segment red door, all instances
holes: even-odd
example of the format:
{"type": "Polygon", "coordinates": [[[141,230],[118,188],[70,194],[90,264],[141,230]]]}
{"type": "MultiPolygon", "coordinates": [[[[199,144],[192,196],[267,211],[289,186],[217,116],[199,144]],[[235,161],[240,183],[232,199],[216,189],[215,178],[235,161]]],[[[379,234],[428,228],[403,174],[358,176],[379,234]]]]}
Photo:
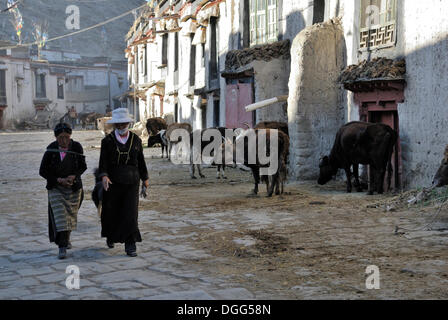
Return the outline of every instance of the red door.
{"type": "Polygon", "coordinates": [[[248,123],[250,127],[253,127],[253,112],[246,112],[245,107],[253,103],[252,83],[240,83],[236,84],[228,84],[226,94],[226,128],[239,128],[244,127],[244,123],[248,123]]]}

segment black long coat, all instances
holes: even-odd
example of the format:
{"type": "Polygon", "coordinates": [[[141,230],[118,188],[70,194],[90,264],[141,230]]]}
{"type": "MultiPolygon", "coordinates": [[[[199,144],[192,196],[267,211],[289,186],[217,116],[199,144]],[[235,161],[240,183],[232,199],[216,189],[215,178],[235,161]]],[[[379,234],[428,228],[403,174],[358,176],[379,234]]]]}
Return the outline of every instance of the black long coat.
{"type": "Polygon", "coordinates": [[[103,193],[103,197],[101,217],[101,223],[102,227],[101,236],[107,238],[109,242],[123,243],[126,242],[141,242],[141,236],[138,227],[138,216],[139,188],[140,180],[144,181],[148,179],[148,173],[146,164],[144,159],[142,141],[138,136],[131,132],[126,144],[124,145],[117,141],[114,131],[102,140],[99,167],[100,176],[108,176],[112,182],[108,191],[103,193]]]}
{"type": "MultiPolygon", "coordinates": [[[[83,155],[83,149],[80,143],[75,141],[71,140],[68,150],[69,151],[66,155],[63,161],[61,161],[60,152],[50,151],[60,149],[57,140],[47,146],[47,150],[51,150],[45,152],[41,162],[39,174],[48,181],[46,187],[49,191],[58,185],[57,178],[65,178],[71,175],[75,175],[76,177],[72,186],[72,191],[75,192],[83,188],[81,176],[87,169],[85,158],[83,155]]],[[[50,204],[48,204],[49,229],[49,236],[50,242],[55,242],[57,233],[53,215],[50,204]]],[[[80,206],[83,200],[83,192],[82,195],[80,206]]]]}

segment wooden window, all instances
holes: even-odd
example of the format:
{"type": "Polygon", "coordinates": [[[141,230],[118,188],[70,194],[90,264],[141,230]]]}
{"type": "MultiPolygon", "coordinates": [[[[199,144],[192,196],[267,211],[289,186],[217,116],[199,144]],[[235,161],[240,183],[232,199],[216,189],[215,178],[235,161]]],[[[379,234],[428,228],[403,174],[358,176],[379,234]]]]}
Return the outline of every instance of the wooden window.
{"type": "Polygon", "coordinates": [[[213,123],[214,127],[219,127],[220,125],[220,100],[213,100],[213,123]]]}
{"type": "Polygon", "coordinates": [[[174,48],[175,50],[175,55],[174,59],[175,59],[174,63],[175,63],[174,67],[174,71],[178,71],[179,67],[179,36],[177,31],[175,34],[174,48]]]}
{"type": "Polygon", "coordinates": [[[143,50],[143,56],[144,54],[143,61],[143,72],[146,77],[148,73],[148,58],[147,60],[148,52],[148,47],[146,43],[143,50]]]}
{"type": "Polygon", "coordinates": [[[37,74],[36,72],[35,76],[36,84],[36,98],[46,98],[46,89],[45,78],[45,74],[37,74]]]}
{"type": "Polygon", "coordinates": [[[218,62],[217,41],[218,41],[217,34],[217,18],[215,17],[211,17],[210,20],[211,33],[210,50],[210,65],[209,63],[210,71],[210,79],[217,79],[218,77],[218,62]]]}
{"type": "Polygon", "coordinates": [[[261,44],[278,41],[278,27],[277,0],[250,0],[250,44],[253,45],[261,44]]]}
{"type": "Polygon", "coordinates": [[[313,11],[313,24],[324,22],[325,14],[325,0],[314,0],[313,11]]]}
{"type": "Polygon", "coordinates": [[[58,99],[64,99],[64,79],[60,78],[57,81],[57,91],[58,99]]]}
{"type": "Polygon", "coordinates": [[[4,70],[0,70],[0,105],[5,105],[7,104],[6,89],[6,71],[4,70]]]}
{"type": "Polygon", "coordinates": [[[190,82],[190,86],[194,86],[195,85],[196,75],[196,46],[192,44],[194,36],[194,34],[193,33],[190,37],[191,41],[191,44],[190,49],[191,47],[190,55],[190,76],[189,78],[190,82]]]}
{"type": "Polygon", "coordinates": [[[393,46],[396,42],[396,22],[397,0],[362,0],[361,4],[360,27],[361,25],[360,36],[360,49],[368,50],[372,48],[380,48],[393,46]]]}
{"type": "Polygon", "coordinates": [[[165,67],[168,63],[168,34],[163,34],[162,39],[162,65],[165,65],[165,67]]]}

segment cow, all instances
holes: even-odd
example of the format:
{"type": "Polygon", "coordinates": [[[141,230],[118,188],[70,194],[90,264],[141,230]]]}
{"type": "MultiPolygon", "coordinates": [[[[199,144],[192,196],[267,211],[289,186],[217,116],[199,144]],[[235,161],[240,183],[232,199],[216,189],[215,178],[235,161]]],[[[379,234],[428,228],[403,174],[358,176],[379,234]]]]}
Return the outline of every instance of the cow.
{"type": "MultiPolygon", "coordinates": [[[[200,129],[196,130],[190,134],[190,175],[192,179],[196,179],[195,174],[195,165],[197,168],[199,174],[201,178],[205,178],[201,171],[201,164],[194,162],[193,156],[195,155],[194,152],[196,152],[201,156],[200,160],[203,161],[202,155],[205,148],[212,143],[215,143],[214,138],[209,141],[203,138],[204,133],[208,130],[217,130],[220,135],[220,139],[217,144],[219,149],[226,137],[226,130],[233,130],[222,127],[215,127],[217,128],[200,129]],[[201,140],[198,150],[195,150],[194,138],[200,138],[201,140]]],[[[217,179],[228,179],[225,175],[225,163],[224,156],[219,163],[215,160],[218,159],[216,154],[212,153],[210,156],[212,160],[210,164],[217,164],[217,179]]]]}
{"type": "Polygon", "coordinates": [[[87,125],[94,125],[95,129],[98,129],[96,121],[99,118],[103,117],[104,115],[95,112],[92,112],[88,113],[80,113],[79,116],[79,120],[81,124],[83,129],[86,129],[87,125]]]}
{"type": "Polygon", "coordinates": [[[167,123],[163,118],[157,117],[153,118],[151,118],[147,120],[146,125],[147,131],[149,136],[154,135],[156,135],[159,131],[163,130],[167,130],[168,126],[167,127],[167,123]]]}
{"type": "Polygon", "coordinates": [[[105,136],[111,133],[114,129],[114,125],[106,122],[112,119],[111,117],[103,117],[97,119],[96,122],[98,130],[100,130],[103,134],[105,136]]]}
{"type": "Polygon", "coordinates": [[[274,190],[276,195],[282,194],[284,190],[284,182],[286,181],[287,171],[286,164],[288,160],[289,150],[289,137],[281,131],[276,129],[250,129],[248,130],[243,130],[236,138],[234,142],[228,141],[222,145],[224,157],[226,159],[232,159],[233,164],[234,166],[238,164],[238,160],[243,160],[239,164],[249,168],[252,172],[254,179],[254,188],[253,192],[256,196],[258,193],[258,186],[261,180],[266,183],[267,193],[267,197],[272,197],[274,190]],[[260,139],[266,139],[266,149],[269,153],[275,151],[271,149],[270,138],[272,134],[276,134],[278,139],[278,148],[276,156],[277,168],[275,172],[268,176],[260,176],[260,168],[265,168],[274,164],[270,163],[263,163],[259,160],[261,156],[267,156],[259,154],[259,150],[258,146],[261,141],[260,139]],[[243,148],[243,159],[242,159],[237,159],[237,149],[240,143],[243,148]],[[255,141],[256,145],[251,150],[249,144],[250,140],[250,134],[255,134],[255,141]],[[250,161],[252,155],[254,159],[254,162],[250,161]],[[255,154],[251,154],[251,152],[255,152],[255,154]],[[228,147],[231,143],[231,148],[228,147]],[[229,148],[230,150],[231,154],[229,154],[229,148]]]}
{"type": "Polygon", "coordinates": [[[444,157],[438,170],[435,175],[435,176],[433,180],[433,186],[437,188],[442,187],[446,185],[448,185],[448,144],[445,149],[444,157]]]}
{"type": "Polygon", "coordinates": [[[162,159],[164,156],[164,150],[166,151],[166,155],[168,159],[168,142],[166,136],[166,130],[162,130],[155,135],[149,136],[148,141],[148,148],[150,148],[154,146],[154,145],[158,143],[161,144],[162,150],[162,159]]]}
{"type": "Polygon", "coordinates": [[[171,157],[171,152],[174,145],[175,145],[182,141],[178,139],[175,139],[175,137],[171,137],[171,135],[175,129],[176,130],[181,129],[186,130],[188,134],[192,134],[192,126],[188,123],[173,123],[167,127],[166,135],[168,144],[168,158],[170,161],[171,157]]]}
{"type": "Polygon", "coordinates": [[[101,218],[102,201],[103,197],[104,187],[103,189],[102,179],[100,176],[99,169],[95,168],[94,172],[95,180],[95,186],[92,192],[91,196],[94,203],[97,209],[98,217],[101,218]]]}
{"type": "Polygon", "coordinates": [[[288,124],[283,122],[271,121],[264,121],[259,123],[253,128],[256,129],[275,129],[280,130],[284,133],[289,137],[289,133],[288,124]]]}
{"type": "Polygon", "coordinates": [[[325,156],[319,164],[320,172],[318,184],[323,185],[329,182],[337,173],[339,169],[344,169],[347,177],[347,192],[352,193],[351,174],[351,166],[353,166],[353,174],[355,178],[355,186],[358,192],[362,192],[363,188],[359,181],[359,175],[358,168],[359,164],[370,165],[369,195],[373,195],[374,191],[374,184],[376,181],[376,191],[380,194],[384,193],[383,186],[386,169],[388,169],[388,186],[390,189],[392,169],[391,159],[394,147],[398,138],[397,132],[387,125],[379,123],[355,122],[350,122],[340,128],[337,133],[333,147],[329,156],[325,156]]]}

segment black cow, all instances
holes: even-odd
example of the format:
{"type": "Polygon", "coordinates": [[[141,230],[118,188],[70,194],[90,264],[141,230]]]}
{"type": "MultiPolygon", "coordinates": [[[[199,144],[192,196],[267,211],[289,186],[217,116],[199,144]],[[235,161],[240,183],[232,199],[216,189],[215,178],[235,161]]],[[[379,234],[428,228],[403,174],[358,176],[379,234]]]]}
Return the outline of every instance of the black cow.
{"type": "Polygon", "coordinates": [[[358,164],[370,165],[369,195],[372,195],[374,191],[374,182],[376,182],[376,189],[379,194],[384,193],[383,184],[386,170],[388,167],[388,183],[390,189],[392,170],[391,159],[394,147],[398,138],[398,133],[387,125],[379,123],[352,122],[343,126],[338,132],[332,149],[330,155],[323,158],[319,166],[320,168],[319,184],[323,185],[330,181],[337,173],[338,169],[344,169],[347,177],[347,192],[352,192],[351,175],[351,166],[353,166],[353,172],[355,179],[355,186],[358,192],[364,191],[359,181],[358,164]]]}
{"type": "Polygon", "coordinates": [[[166,156],[168,159],[168,142],[166,138],[166,130],[162,130],[155,135],[149,136],[148,141],[148,147],[150,148],[154,146],[154,145],[158,143],[161,145],[162,149],[162,159],[164,156],[164,149],[166,152],[166,156]]]}
{"type": "Polygon", "coordinates": [[[446,185],[448,185],[448,145],[445,150],[444,159],[443,159],[439,168],[434,178],[433,182],[433,186],[439,188],[437,187],[442,187],[446,185]]]}

